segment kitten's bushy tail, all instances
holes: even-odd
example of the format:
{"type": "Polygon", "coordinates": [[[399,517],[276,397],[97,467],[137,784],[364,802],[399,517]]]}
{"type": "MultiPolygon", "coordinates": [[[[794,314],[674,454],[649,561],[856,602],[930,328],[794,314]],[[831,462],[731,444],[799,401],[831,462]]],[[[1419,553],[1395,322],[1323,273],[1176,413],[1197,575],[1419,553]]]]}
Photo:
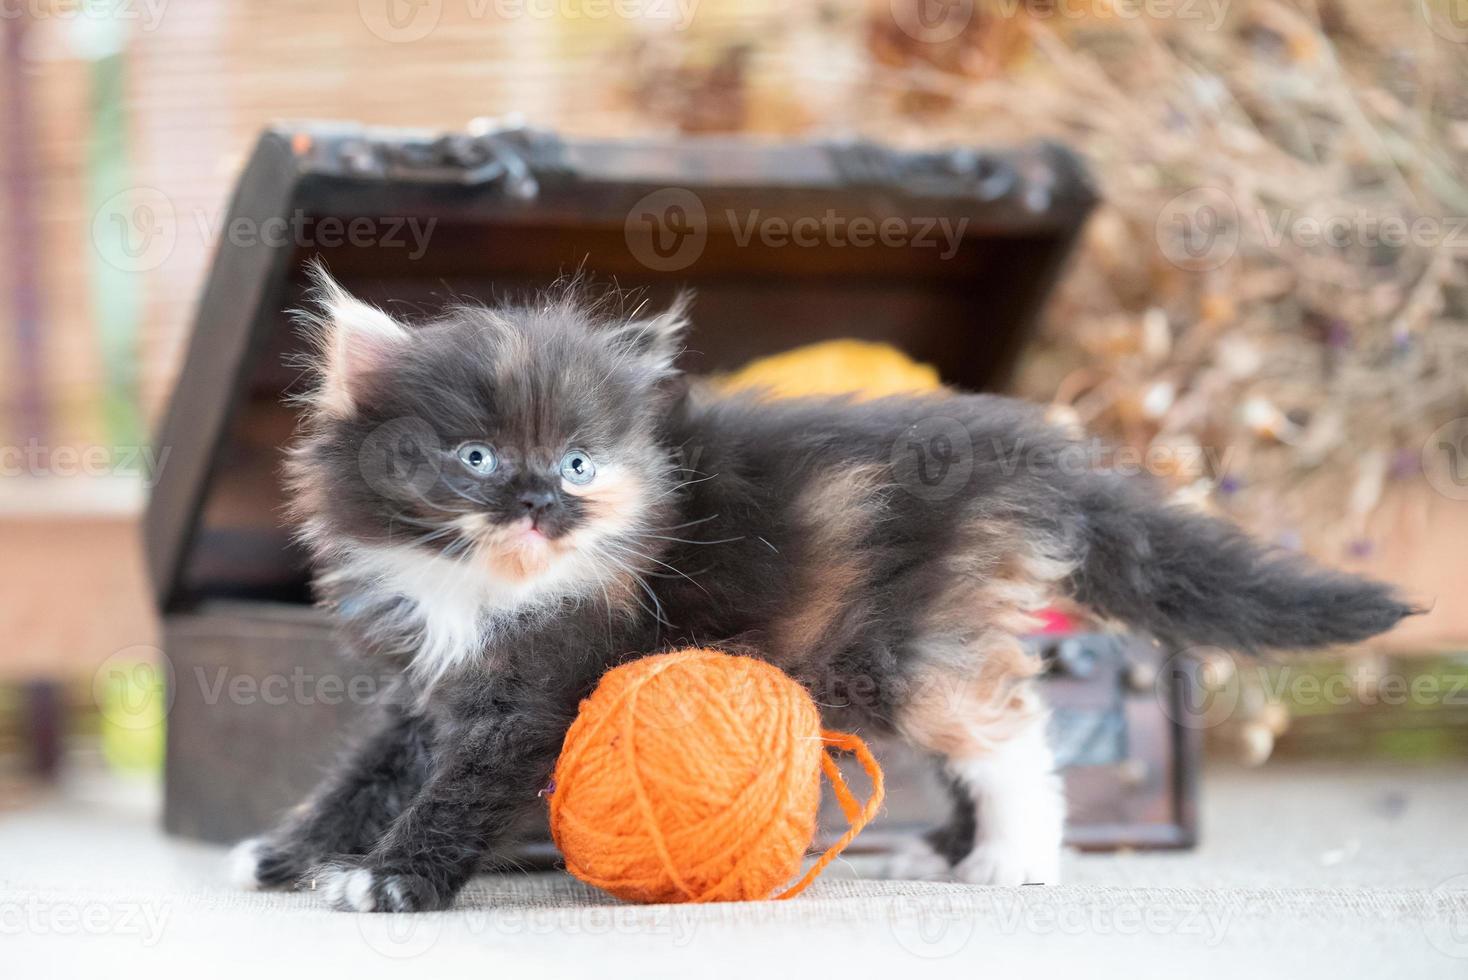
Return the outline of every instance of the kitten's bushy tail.
{"type": "Polygon", "coordinates": [[[1077,599],[1101,612],[1178,645],[1204,644],[1252,652],[1263,648],[1298,649],[1359,641],[1389,630],[1404,617],[1424,611],[1400,599],[1389,586],[1357,576],[1325,570],[1298,555],[1261,546],[1232,524],[1174,505],[1164,505],[1131,481],[1093,476],[1078,487],[1084,557],[1071,582],[1077,599]]]}

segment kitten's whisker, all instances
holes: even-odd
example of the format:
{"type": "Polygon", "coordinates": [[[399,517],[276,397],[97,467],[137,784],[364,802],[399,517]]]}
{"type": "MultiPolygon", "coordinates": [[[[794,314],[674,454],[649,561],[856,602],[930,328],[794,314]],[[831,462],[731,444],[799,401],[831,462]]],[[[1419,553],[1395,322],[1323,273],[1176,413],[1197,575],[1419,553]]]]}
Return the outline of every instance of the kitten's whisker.
{"type": "Polygon", "coordinates": [[[481,498],[475,497],[451,485],[446,484],[449,490],[458,497],[478,507],[482,507],[487,505],[487,501],[481,498]]]}
{"type": "Polygon", "coordinates": [[[415,546],[429,543],[447,535],[458,534],[458,529],[452,526],[448,526],[421,536],[406,543],[409,546],[415,546]]]}
{"type": "Polygon", "coordinates": [[[654,617],[662,625],[672,628],[672,624],[664,617],[661,604],[653,591],[643,579],[641,575],[626,564],[608,554],[607,560],[624,571],[633,579],[652,601],[656,611],[647,607],[640,599],[634,598],[643,609],[654,617]]]}
{"type": "MultiPolygon", "coordinates": [[[[712,596],[703,586],[681,570],[670,564],[650,555],[644,554],[624,545],[608,542],[608,546],[617,548],[623,552],[655,563],[686,579],[697,587],[707,595],[712,596]]],[[[655,574],[650,572],[647,574],[655,574]]]]}
{"type": "Polygon", "coordinates": [[[661,530],[676,530],[701,524],[716,519],[719,515],[715,514],[706,517],[676,525],[660,527],[661,530]]]}
{"type": "Polygon", "coordinates": [[[607,610],[607,617],[608,637],[610,640],[614,628],[612,603],[604,581],[598,580],[598,586],[603,595],[604,600],[607,610]]]}
{"type": "Polygon", "coordinates": [[[709,541],[701,541],[668,536],[647,534],[641,536],[655,539],[695,545],[712,545],[736,542],[745,540],[745,536],[734,537],[709,541]]]}
{"type": "MultiPolygon", "coordinates": [[[[407,541],[404,546],[411,547],[430,542],[454,530],[452,527],[446,528],[438,525],[424,524],[417,524],[415,526],[433,528],[428,533],[420,535],[407,541]]],[[[395,520],[389,518],[388,527],[388,540],[392,541],[394,534],[394,526],[395,520]]],[[[414,526],[412,522],[403,522],[414,526]]]]}
{"type": "Polygon", "coordinates": [[[399,522],[419,527],[428,528],[436,528],[442,526],[441,522],[430,521],[414,518],[402,512],[395,512],[390,518],[390,522],[399,522]]]}
{"type": "Polygon", "coordinates": [[[697,479],[682,482],[654,498],[648,503],[654,503],[684,488],[716,478],[719,474],[716,473],[697,479]]]}
{"type": "MultiPolygon", "coordinates": [[[[652,572],[651,571],[644,573],[650,577],[654,577],[662,579],[671,579],[680,577],[687,578],[688,576],[680,572],[674,573],[668,573],[652,572]]],[[[690,574],[697,575],[703,574],[711,570],[715,566],[707,566],[690,574]]]]}
{"type": "Polygon", "coordinates": [[[449,558],[456,559],[463,553],[471,550],[476,546],[477,542],[472,538],[468,536],[461,536],[455,541],[446,546],[443,552],[444,556],[449,558]]]}

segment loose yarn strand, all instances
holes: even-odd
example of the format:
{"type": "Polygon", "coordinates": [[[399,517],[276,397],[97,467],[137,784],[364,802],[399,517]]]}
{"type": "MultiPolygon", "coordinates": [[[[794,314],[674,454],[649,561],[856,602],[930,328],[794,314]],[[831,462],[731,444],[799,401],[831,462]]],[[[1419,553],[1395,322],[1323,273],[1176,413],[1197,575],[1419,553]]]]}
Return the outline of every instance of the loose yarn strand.
{"type": "Polygon", "coordinates": [[[877,761],[864,741],[854,734],[822,730],[822,740],[828,746],[852,752],[872,783],[871,793],[864,805],[857,800],[828,749],[823,751],[821,759],[822,770],[830,781],[849,825],[847,831],[829,848],[795,884],[775,896],[775,900],[785,900],[801,894],[845,849],[875,816],[883,801],[885,792],[884,775],[877,761]]]}

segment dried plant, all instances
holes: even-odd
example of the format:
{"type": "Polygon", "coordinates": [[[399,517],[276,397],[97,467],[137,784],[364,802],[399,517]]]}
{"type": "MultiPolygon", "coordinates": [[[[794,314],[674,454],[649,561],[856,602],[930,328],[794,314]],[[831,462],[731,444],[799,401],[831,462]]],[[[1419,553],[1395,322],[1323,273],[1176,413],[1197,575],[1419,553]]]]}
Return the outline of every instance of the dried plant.
{"type": "MultiPolygon", "coordinates": [[[[864,11],[842,16],[827,10],[741,39],[766,76],[812,81],[786,86],[789,100],[815,106],[803,114],[785,107],[771,113],[785,130],[853,129],[896,142],[983,143],[1058,136],[1086,156],[1103,198],[1020,384],[1026,395],[1053,400],[1074,419],[1142,450],[1167,446],[1169,459],[1208,459],[1207,470],[1174,473],[1199,496],[1268,532],[1334,553],[1366,551],[1365,523],[1391,480],[1421,478],[1423,443],[1443,423],[1468,415],[1468,181],[1468,43],[1434,20],[1431,4],[1379,5],[1376,0],[1147,5],[1168,16],[1139,16],[1140,4],[1105,0],[983,0],[946,6],[964,19],[957,30],[920,19],[922,0],[883,0],[864,11]],[[817,82],[808,59],[814,49],[848,53],[846,72],[826,68],[817,82]]],[[[735,125],[762,129],[762,119],[746,116],[735,125]]]]}

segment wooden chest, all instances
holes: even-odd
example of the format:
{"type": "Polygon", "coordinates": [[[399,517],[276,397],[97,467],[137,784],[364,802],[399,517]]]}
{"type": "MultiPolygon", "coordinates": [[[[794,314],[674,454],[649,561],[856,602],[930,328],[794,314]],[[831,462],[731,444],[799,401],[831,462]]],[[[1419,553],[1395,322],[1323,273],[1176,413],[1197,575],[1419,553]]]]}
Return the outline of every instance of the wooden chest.
{"type": "MultiPolygon", "coordinates": [[[[328,621],[311,605],[304,558],[281,523],[280,451],[294,430],[298,342],[286,312],[301,303],[304,262],[319,254],[348,289],[389,309],[428,311],[451,300],[538,286],[582,267],[663,301],[682,285],[699,291],[697,320],[683,367],[696,373],[732,369],[757,356],[839,336],[887,342],[936,367],[945,382],[975,390],[1002,389],[1094,198],[1071,154],[1055,145],[906,153],[864,143],[795,145],[721,139],[628,143],[577,141],[525,130],[440,135],[314,124],[264,132],[239,182],[198,311],[190,348],[158,440],[171,451],[146,513],[146,542],[173,685],[168,731],[166,825],[172,832],[223,842],[256,832],[308,790],[355,717],[384,685],[367,667],[340,657],[328,621]]],[[[1148,643],[1102,636],[1037,639],[1056,666],[1048,680],[1072,804],[1070,840],[1084,847],[1186,846],[1193,838],[1194,737],[1164,709],[1180,678],[1156,678],[1157,651],[1148,643]]],[[[884,758],[894,790],[883,822],[862,840],[876,847],[946,815],[949,802],[928,764],[889,748],[884,758]]]]}

